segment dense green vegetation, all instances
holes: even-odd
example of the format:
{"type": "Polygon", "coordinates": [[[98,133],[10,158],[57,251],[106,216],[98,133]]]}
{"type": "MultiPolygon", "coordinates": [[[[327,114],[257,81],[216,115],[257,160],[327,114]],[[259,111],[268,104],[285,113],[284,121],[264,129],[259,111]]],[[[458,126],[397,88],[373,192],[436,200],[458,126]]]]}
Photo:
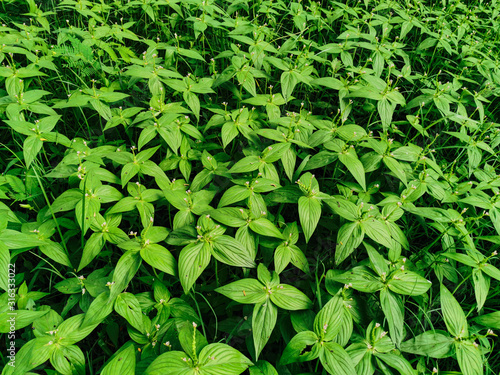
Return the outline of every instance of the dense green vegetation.
{"type": "Polygon", "coordinates": [[[417,1],[145,0],[41,0],[3,0],[0,5],[0,170],[0,325],[2,374],[211,375],[333,374],[338,375],[499,374],[500,284],[500,191],[499,158],[500,78],[499,3],[495,1],[417,1]]]}

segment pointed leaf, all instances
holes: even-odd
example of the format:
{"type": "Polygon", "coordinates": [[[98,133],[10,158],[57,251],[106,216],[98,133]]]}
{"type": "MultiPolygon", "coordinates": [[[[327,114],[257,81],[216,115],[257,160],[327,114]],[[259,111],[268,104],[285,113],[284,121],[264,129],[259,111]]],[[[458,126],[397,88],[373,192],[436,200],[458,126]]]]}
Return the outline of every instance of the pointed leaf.
{"type": "Polygon", "coordinates": [[[187,245],[183,248],[179,256],[179,275],[180,281],[185,293],[187,293],[204,270],[209,264],[211,256],[209,243],[198,242],[187,245]]]}
{"type": "Polygon", "coordinates": [[[299,198],[298,205],[300,222],[303,229],[306,242],[308,242],[315,230],[321,216],[321,204],[319,200],[313,196],[309,197],[303,196],[299,198]]]}
{"type": "Polygon", "coordinates": [[[455,337],[469,337],[468,326],[466,318],[464,313],[459,303],[447,288],[441,283],[440,297],[441,301],[442,312],[444,319],[446,325],[451,335],[455,337]]]}
{"type": "Polygon", "coordinates": [[[258,303],[254,306],[252,321],[252,328],[256,358],[258,358],[260,353],[267,343],[276,324],[278,312],[277,307],[267,298],[263,303],[258,303]]]}
{"type": "Polygon", "coordinates": [[[339,344],[332,342],[325,342],[324,349],[321,353],[319,358],[323,366],[327,372],[333,375],[356,375],[354,365],[349,355],[339,344]]]}

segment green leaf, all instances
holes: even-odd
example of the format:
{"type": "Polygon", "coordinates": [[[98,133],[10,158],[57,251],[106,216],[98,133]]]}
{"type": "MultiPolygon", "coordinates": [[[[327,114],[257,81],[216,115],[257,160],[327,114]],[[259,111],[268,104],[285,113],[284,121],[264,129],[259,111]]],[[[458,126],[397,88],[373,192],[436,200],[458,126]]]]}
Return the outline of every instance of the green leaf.
{"type": "Polygon", "coordinates": [[[435,330],[437,331],[428,331],[402,343],[400,346],[401,351],[421,356],[428,356],[434,358],[445,358],[450,356],[453,354],[453,350],[454,339],[448,335],[446,331],[435,330]]]}
{"type": "Polygon", "coordinates": [[[298,82],[298,80],[294,72],[288,71],[286,71],[281,74],[280,82],[281,82],[282,93],[285,100],[289,100],[287,99],[290,98],[293,91],[295,87],[298,82]]]}
{"type": "Polygon", "coordinates": [[[371,267],[379,276],[383,276],[385,277],[389,274],[389,270],[388,263],[376,250],[372,246],[365,242],[363,243],[368,253],[370,259],[371,267]]]}
{"type": "Polygon", "coordinates": [[[477,306],[477,310],[480,311],[485,303],[490,287],[490,277],[484,274],[480,269],[474,268],[472,271],[473,282],[474,288],[474,293],[476,298],[477,306]]]}
{"type": "Polygon", "coordinates": [[[272,222],[264,218],[260,218],[249,222],[249,227],[255,232],[262,235],[272,237],[283,239],[283,235],[275,226],[272,222]]]}
{"type": "Polygon", "coordinates": [[[343,284],[365,293],[373,293],[383,288],[384,286],[379,277],[373,273],[373,271],[367,267],[363,266],[358,266],[351,269],[351,270],[340,275],[334,276],[330,279],[343,284]]]}
{"type": "Polygon", "coordinates": [[[390,353],[382,353],[374,352],[375,356],[379,359],[383,360],[386,364],[395,369],[402,375],[415,375],[416,372],[408,361],[401,355],[394,354],[390,353]]]}
{"type": "Polygon", "coordinates": [[[199,356],[199,362],[201,370],[200,375],[238,375],[245,371],[250,366],[253,364],[252,362],[237,350],[227,345],[219,343],[215,343],[207,346],[202,349],[199,356]]]}
{"type": "Polygon", "coordinates": [[[115,353],[114,357],[107,364],[102,370],[101,375],[114,375],[118,374],[123,375],[135,375],[136,357],[136,352],[133,344],[129,344],[127,343],[115,353]]]}
{"type": "Polygon", "coordinates": [[[64,338],[65,345],[70,345],[78,342],[82,340],[90,334],[99,324],[94,324],[86,326],[83,326],[83,322],[86,317],[86,314],[79,314],[67,319],[58,326],[57,329],[56,339],[59,338],[64,338]]]}
{"type": "Polygon", "coordinates": [[[82,328],[98,324],[102,322],[113,310],[113,303],[109,303],[110,292],[105,292],[98,295],[96,299],[92,302],[86,314],[85,313],[85,318],[80,328],[82,328]]]}
{"type": "Polygon", "coordinates": [[[179,333],[179,340],[182,347],[186,353],[189,357],[194,358],[198,355],[203,348],[208,345],[207,339],[198,331],[194,325],[189,324],[185,324],[182,328],[179,333]]]}
{"type": "Polygon", "coordinates": [[[276,324],[278,312],[277,308],[267,297],[264,302],[256,304],[253,311],[252,323],[252,327],[256,359],[258,359],[260,353],[267,343],[276,324]]]}
{"type": "Polygon", "coordinates": [[[143,316],[140,304],[136,296],[131,293],[122,293],[117,296],[114,304],[114,308],[116,312],[126,319],[129,324],[136,329],[142,333],[145,333],[145,328],[143,322],[143,316]]]}
{"type": "Polygon", "coordinates": [[[251,375],[278,375],[278,373],[276,370],[269,362],[260,360],[255,363],[255,365],[249,368],[250,374],[251,375]]]}
{"type": "Polygon", "coordinates": [[[317,345],[318,338],[314,332],[308,331],[303,331],[294,336],[287,345],[284,350],[281,357],[280,362],[281,365],[285,365],[296,362],[301,362],[313,360],[319,356],[320,351],[317,345]],[[305,351],[305,349],[310,346],[313,346],[312,350],[305,351]]]}
{"type": "Polygon", "coordinates": [[[358,206],[352,202],[342,197],[336,196],[329,199],[324,200],[328,205],[334,212],[342,217],[347,220],[351,221],[355,221],[359,219],[358,206]]]}
{"type": "Polygon", "coordinates": [[[53,351],[50,360],[51,363],[58,372],[62,374],[84,374],[85,370],[85,357],[83,353],[79,347],[75,345],[65,345],[56,350],[53,351]]]}
{"type": "Polygon", "coordinates": [[[168,368],[169,375],[195,375],[195,370],[191,366],[190,362],[186,362],[188,357],[186,353],[179,351],[169,351],[158,356],[146,369],[143,373],[143,375],[161,375],[165,374],[165,369],[168,368]]]}
{"type": "Polygon", "coordinates": [[[357,156],[352,152],[343,152],[339,154],[339,159],[341,163],[345,165],[349,171],[360,185],[365,192],[366,190],[365,173],[363,165],[359,160],[357,156]]]}
{"type": "Polygon", "coordinates": [[[156,244],[150,244],[145,246],[141,249],[140,254],[143,260],[150,265],[155,268],[161,271],[175,276],[177,273],[177,266],[176,261],[172,254],[167,249],[160,245],[156,244]]]}
{"type": "Polygon", "coordinates": [[[7,292],[8,291],[9,275],[10,265],[9,267],[11,256],[10,258],[10,253],[8,247],[3,244],[3,242],[0,242],[0,270],[2,270],[0,274],[0,288],[7,292]]]}
{"type": "Polygon", "coordinates": [[[123,291],[128,284],[133,278],[140,266],[142,262],[139,251],[128,250],[122,255],[118,261],[113,274],[113,284],[110,290],[110,295],[109,300],[113,301],[117,295],[123,291]]]}
{"type": "Polygon", "coordinates": [[[266,287],[256,279],[251,279],[245,278],[215,289],[216,292],[220,293],[229,298],[239,303],[246,304],[260,304],[265,302],[267,298],[267,294],[266,287]]]}
{"type": "Polygon", "coordinates": [[[34,136],[30,136],[25,139],[25,140],[23,144],[23,151],[24,159],[26,164],[26,168],[29,168],[31,164],[41,149],[43,145],[43,142],[38,137],[34,136]]]}
{"type": "Polygon", "coordinates": [[[306,295],[296,288],[290,285],[284,284],[280,284],[273,287],[270,294],[271,301],[279,307],[288,310],[303,310],[312,308],[312,303],[306,295]]]}
{"type": "Polygon", "coordinates": [[[262,160],[266,162],[267,163],[273,163],[281,159],[285,153],[289,150],[290,150],[291,144],[292,143],[287,142],[285,143],[278,143],[267,147],[262,153],[262,160]]]}
{"type": "Polygon", "coordinates": [[[18,231],[9,229],[5,229],[0,232],[0,241],[6,246],[10,249],[16,249],[31,248],[46,244],[35,235],[33,234],[22,233],[18,231]]]}
{"type": "Polygon", "coordinates": [[[388,248],[392,248],[392,241],[390,233],[386,226],[380,221],[374,218],[369,218],[369,219],[362,221],[361,225],[365,233],[374,241],[379,243],[388,248]]]}
{"type": "Polygon", "coordinates": [[[407,182],[406,175],[403,168],[399,162],[395,159],[391,157],[387,156],[384,156],[382,160],[387,167],[406,185],[408,184],[407,182]]]}
{"type": "Polygon", "coordinates": [[[403,303],[401,297],[384,288],[380,292],[380,298],[381,306],[388,323],[390,335],[394,343],[399,347],[404,336],[404,308],[403,303]]]}
{"type": "Polygon", "coordinates": [[[409,144],[409,145],[397,148],[396,150],[392,151],[392,153],[396,159],[405,161],[410,162],[416,162],[418,159],[422,150],[422,148],[412,144],[409,144]]]}
{"type": "Polygon", "coordinates": [[[359,344],[353,344],[346,349],[349,354],[353,360],[353,362],[356,366],[355,368],[358,374],[367,375],[371,375],[375,373],[375,368],[374,364],[373,355],[369,350],[368,352],[365,344],[357,343],[359,344]]]}
{"type": "Polygon", "coordinates": [[[292,181],[293,175],[295,169],[296,161],[297,156],[293,148],[288,148],[283,155],[281,159],[285,172],[290,181],[292,181]]]}
{"type": "Polygon", "coordinates": [[[344,86],[341,81],[335,78],[329,77],[322,77],[315,79],[310,82],[311,84],[315,84],[323,86],[332,89],[336,90],[340,90],[344,88],[344,86]]]}
{"type": "Polygon", "coordinates": [[[484,263],[480,269],[486,274],[491,277],[499,281],[500,281],[500,270],[494,266],[488,263],[484,263]]]}
{"type": "Polygon", "coordinates": [[[198,120],[199,120],[200,112],[200,102],[197,96],[197,95],[192,92],[188,91],[184,91],[183,96],[184,99],[188,106],[193,112],[198,120]]]}
{"type": "Polygon", "coordinates": [[[457,337],[469,337],[468,326],[467,321],[464,313],[460,305],[448,289],[441,283],[440,296],[443,317],[448,330],[452,336],[457,337]]]}
{"type": "Polygon", "coordinates": [[[132,210],[136,208],[137,200],[132,197],[125,197],[119,201],[112,207],[110,209],[107,213],[110,214],[125,212],[131,211],[132,210]]]}
{"type": "Polygon", "coordinates": [[[39,248],[41,252],[49,258],[65,266],[72,267],[72,265],[68,256],[68,255],[62,246],[58,243],[49,240],[45,240],[45,245],[40,245],[39,248]]]}
{"type": "Polygon", "coordinates": [[[271,274],[271,273],[266,266],[262,263],[260,263],[257,268],[257,277],[260,282],[265,285],[269,287],[269,286],[273,286],[279,283],[279,278],[276,273],[271,274]]]}
{"type": "Polygon", "coordinates": [[[232,168],[227,172],[232,173],[241,173],[250,172],[255,170],[258,169],[261,164],[260,158],[256,156],[249,156],[240,160],[234,164],[232,168]]]}
{"type": "MultiPolygon", "coordinates": [[[[69,189],[61,194],[58,198],[56,198],[52,204],[52,211],[55,213],[59,212],[63,212],[72,210],[76,207],[77,203],[82,200],[82,193],[80,189],[69,189]]],[[[50,217],[51,214],[49,209],[45,217],[50,217]]]]}
{"type": "Polygon", "coordinates": [[[447,252],[442,254],[444,257],[452,259],[467,265],[471,267],[477,267],[478,263],[468,255],[459,253],[453,253],[447,252]]]}
{"type": "Polygon", "coordinates": [[[492,313],[479,316],[473,319],[475,322],[491,329],[500,329],[500,311],[497,311],[492,313]]]}
{"type": "Polygon", "coordinates": [[[345,305],[349,302],[344,302],[342,317],[342,321],[339,333],[335,337],[333,341],[337,343],[343,347],[347,345],[353,333],[353,320],[352,305],[345,305]]]}
{"type": "Polygon", "coordinates": [[[342,226],[338,232],[337,239],[337,246],[335,252],[335,263],[339,264],[343,261],[362,243],[364,236],[364,231],[362,227],[359,222],[354,222],[352,223],[347,223],[342,226]]]}
{"type": "Polygon", "coordinates": [[[294,266],[295,266],[303,271],[303,272],[308,273],[309,269],[309,265],[307,259],[301,249],[295,245],[290,245],[289,247],[291,254],[290,260],[294,266]]]}
{"type": "Polygon", "coordinates": [[[112,119],[112,115],[110,107],[102,102],[96,99],[91,98],[89,101],[91,105],[106,121],[110,121],[112,119]]]}
{"type": "Polygon", "coordinates": [[[81,293],[82,287],[79,280],[75,277],[73,277],[61,281],[54,286],[58,291],[62,293],[67,294],[81,293]]]}
{"type": "Polygon", "coordinates": [[[302,228],[303,228],[305,238],[307,243],[310,239],[315,230],[321,216],[321,204],[319,200],[313,196],[309,197],[303,196],[299,198],[298,204],[299,216],[302,228]]]}
{"type": "Polygon", "coordinates": [[[0,313],[0,333],[10,333],[12,321],[13,321],[15,330],[21,329],[31,324],[36,320],[43,316],[49,312],[49,310],[42,311],[20,310],[11,311],[0,313]]]}
{"type": "Polygon", "coordinates": [[[227,226],[239,228],[245,226],[247,223],[242,213],[239,208],[233,207],[226,207],[222,208],[219,208],[215,210],[210,211],[209,213],[212,218],[222,224],[227,226]]]}
{"type": "Polygon", "coordinates": [[[192,49],[178,48],[177,50],[179,54],[189,58],[196,59],[204,62],[205,60],[196,50],[192,49]]]}
{"type": "Polygon", "coordinates": [[[227,146],[239,133],[236,123],[231,121],[224,124],[222,128],[221,134],[223,143],[223,147],[226,148],[227,146]]]}
{"type": "Polygon", "coordinates": [[[130,180],[132,178],[140,171],[140,167],[139,164],[135,163],[128,163],[122,167],[121,174],[122,188],[124,188],[130,180]]]}
{"type": "Polygon", "coordinates": [[[339,344],[332,342],[324,342],[324,350],[321,351],[319,357],[322,364],[326,371],[331,374],[334,375],[340,374],[344,375],[356,375],[356,371],[353,363],[349,355],[339,344]]]}
{"type": "Polygon", "coordinates": [[[15,362],[15,366],[6,365],[2,372],[2,375],[24,375],[34,368],[41,365],[49,359],[54,349],[54,347],[47,344],[54,339],[48,335],[31,340],[22,346],[16,354],[15,362]]]}
{"type": "Polygon", "coordinates": [[[378,101],[377,105],[377,109],[381,119],[382,125],[384,132],[388,129],[392,121],[393,114],[395,107],[395,105],[390,103],[387,99],[383,98],[382,100],[378,101]]]}
{"type": "Polygon", "coordinates": [[[482,356],[479,347],[470,340],[464,341],[456,342],[455,346],[456,348],[457,361],[458,361],[460,369],[464,375],[483,375],[483,365],[482,356]]]}
{"type": "Polygon", "coordinates": [[[272,202],[285,203],[298,203],[299,198],[303,195],[302,191],[296,186],[292,185],[288,185],[277,189],[267,195],[265,198],[272,202]]]}
{"type": "Polygon", "coordinates": [[[399,294],[415,296],[420,295],[424,293],[429,289],[432,284],[430,281],[411,271],[404,271],[398,270],[391,274],[391,278],[388,283],[388,287],[394,292],[399,294]]]}
{"type": "Polygon", "coordinates": [[[79,265],[78,270],[79,271],[91,263],[94,259],[99,253],[104,246],[105,242],[104,238],[104,234],[102,232],[98,232],[92,234],[85,244],[83,251],[82,258],[79,265]]]}
{"type": "Polygon", "coordinates": [[[289,263],[291,259],[291,251],[289,246],[281,245],[280,245],[276,248],[274,256],[275,269],[276,273],[280,274],[287,266],[289,263]]]}
{"type": "Polygon", "coordinates": [[[318,337],[320,337],[322,341],[330,341],[334,339],[340,331],[343,319],[343,300],[340,294],[337,294],[326,303],[316,316],[314,320],[314,331],[318,337]]]}
{"type": "Polygon", "coordinates": [[[185,293],[187,293],[204,270],[208,266],[211,256],[209,243],[198,242],[187,245],[183,248],[179,256],[179,275],[180,281],[185,293]]]}
{"type": "Polygon", "coordinates": [[[221,208],[248,198],[251,194],[251,191],[245,186],[235,185],[226,190],[223,195],[220,201],[219,200],[218,208],[221,208]]]}
{"type": "Polygon", "coordinates": [[[252,256],[249,252],[247,248],[234,238],[226,235],[221,235],[214,239],[213,242],[212,255],[218,260],[229,265],[239,267],[254,268],[256,265],[252,256]]]}

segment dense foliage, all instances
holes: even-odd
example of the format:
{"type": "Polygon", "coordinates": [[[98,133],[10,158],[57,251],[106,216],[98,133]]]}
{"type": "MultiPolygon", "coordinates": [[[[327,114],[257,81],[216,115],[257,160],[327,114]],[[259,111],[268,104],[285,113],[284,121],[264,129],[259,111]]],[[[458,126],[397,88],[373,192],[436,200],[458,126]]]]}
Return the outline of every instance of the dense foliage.
{"type": "Polygon", "coordinates": [[[3,375],[39,374],[200,375],[377,374],[500,374],[499,340],[494,331],[500,328],[500,264],[497,253],[500,243],[499,107],[500,83],[498,1],[408,1],[156,0],[41,0],[3,0],[0,33],[0,146],[2,151],[0,185],[0,328],[2,341],[15,348],[15,358],[2,348],[3,375]]]}

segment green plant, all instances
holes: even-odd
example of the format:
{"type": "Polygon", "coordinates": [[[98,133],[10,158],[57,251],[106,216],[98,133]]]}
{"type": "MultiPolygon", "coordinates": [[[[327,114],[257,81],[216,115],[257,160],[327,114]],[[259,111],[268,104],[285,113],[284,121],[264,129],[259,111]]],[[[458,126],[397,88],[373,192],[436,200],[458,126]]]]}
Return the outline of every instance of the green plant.
{"type": "Polygon", "coordinates": [[[440,374],[491,375],[500,373],[498,346],[500,279],[498,249],[500,244],[499,105],[500,92],[498,2],[464,1],[275,1],[158,0],[106,2],[66,0],[36,4],[33,0],[3,1],[0,32],[0,139],[2,172],[0,187],[0,332],[15,356],[2,353],[3,375],[32,374],[296,374],[440,374]]]}

